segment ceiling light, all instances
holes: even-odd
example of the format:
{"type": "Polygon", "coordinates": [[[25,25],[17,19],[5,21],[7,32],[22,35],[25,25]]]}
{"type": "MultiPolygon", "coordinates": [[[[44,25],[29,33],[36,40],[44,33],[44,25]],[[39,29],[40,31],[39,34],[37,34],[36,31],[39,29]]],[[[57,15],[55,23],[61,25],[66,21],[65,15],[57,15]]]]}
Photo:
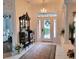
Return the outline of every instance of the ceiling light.
{"type": "Polygon", "coordinates": [[[48,11],[44,8],[45,2],[44,4],[45,0],[43,0],[42,6],[44,7],[41,9],[41,13],[46,13],[48,11]]]}

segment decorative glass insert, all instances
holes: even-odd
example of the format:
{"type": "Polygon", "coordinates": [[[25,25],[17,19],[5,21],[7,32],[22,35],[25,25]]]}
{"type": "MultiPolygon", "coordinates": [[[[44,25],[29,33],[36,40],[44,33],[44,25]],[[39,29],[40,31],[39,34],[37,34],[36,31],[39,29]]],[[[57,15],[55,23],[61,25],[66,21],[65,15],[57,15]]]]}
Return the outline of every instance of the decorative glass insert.
{"type": "Polygon", "coordinates": [[[45,40],[46,39],[50,39],[50,20],[48,19],[46,20],[44,20],[44,27],[43,32],[45,40]]]}

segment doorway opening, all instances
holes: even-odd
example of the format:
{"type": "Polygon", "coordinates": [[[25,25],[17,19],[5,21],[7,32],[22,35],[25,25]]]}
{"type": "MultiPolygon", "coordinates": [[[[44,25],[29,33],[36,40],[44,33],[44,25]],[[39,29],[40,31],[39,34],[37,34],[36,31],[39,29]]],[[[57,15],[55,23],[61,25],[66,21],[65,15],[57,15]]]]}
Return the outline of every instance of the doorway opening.
{"type": "Polygon", "coordinates": [[[3,15],[3,57],[6,58],[4,57],[8,57],[12,56],[12,20],[11,15],[3,15]]]}
{"type": "Polygon", "coordinates": [[[39,13],[37,17],[37,40],[40,41],[53,41],[54,38],[56,38],[56,17],[57,15],[53,13],[42,13],[44,14],[40,13],[39,13]]]}

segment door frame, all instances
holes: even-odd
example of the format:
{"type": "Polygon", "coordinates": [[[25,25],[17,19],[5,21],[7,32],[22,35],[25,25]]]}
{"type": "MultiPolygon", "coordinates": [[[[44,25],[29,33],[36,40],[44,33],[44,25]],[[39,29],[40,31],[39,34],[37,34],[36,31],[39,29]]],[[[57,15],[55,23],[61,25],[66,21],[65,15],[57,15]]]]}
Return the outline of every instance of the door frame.
{"type": "MultiPolygon", "coordinates": [[[[56,20],[56,16],[58,15],[56,13],[38,13],[38,15],[37,15],[37,41],[53,41],[53,39],[55,35],[54,35],[55,33],[53,28],[55,27],[53,25],[54,25],[54,20],[56,20]],[[50,18],[50,17],[53,17],[53,19],[52,20],[50,19],[51,24],[50,24],[50,39],[47,39],[46,40],[43,37],[42,27],[40,31],[42,32],[40,34],[41,36],[39,37],[39,19],[41,21],[41,23],[42,24],[41,27],[43,26],[44,20],[42,20],[43,17],[45,17],[45,18],[50,18]],[[43,21],[43,23],[42,22],[43,21]],[[52,21],[52,22],[51,21],[52,21]],[[52,32],[51,32],[52,31],[52,32]]],[[[55,30],[56,30],[56,29],[55,30]]]]}

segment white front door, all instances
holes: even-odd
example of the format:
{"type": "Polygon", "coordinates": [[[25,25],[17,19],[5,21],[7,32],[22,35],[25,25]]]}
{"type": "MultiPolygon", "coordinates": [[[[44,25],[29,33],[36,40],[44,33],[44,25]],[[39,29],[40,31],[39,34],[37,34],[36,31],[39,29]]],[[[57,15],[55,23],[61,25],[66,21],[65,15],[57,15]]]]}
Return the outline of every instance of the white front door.
{"type": "Polygon", "coordinates": [[[46,17],[44,18],[39,18],[38,21],[38,27],[37,25],[38,29],[37,33],[38,37],[38,40],[41,41],[53,41],[53,33],[54,35],[53,28],[54,28],[53,25],[53,19],[50,19],[50,17],[46,17]]]}

